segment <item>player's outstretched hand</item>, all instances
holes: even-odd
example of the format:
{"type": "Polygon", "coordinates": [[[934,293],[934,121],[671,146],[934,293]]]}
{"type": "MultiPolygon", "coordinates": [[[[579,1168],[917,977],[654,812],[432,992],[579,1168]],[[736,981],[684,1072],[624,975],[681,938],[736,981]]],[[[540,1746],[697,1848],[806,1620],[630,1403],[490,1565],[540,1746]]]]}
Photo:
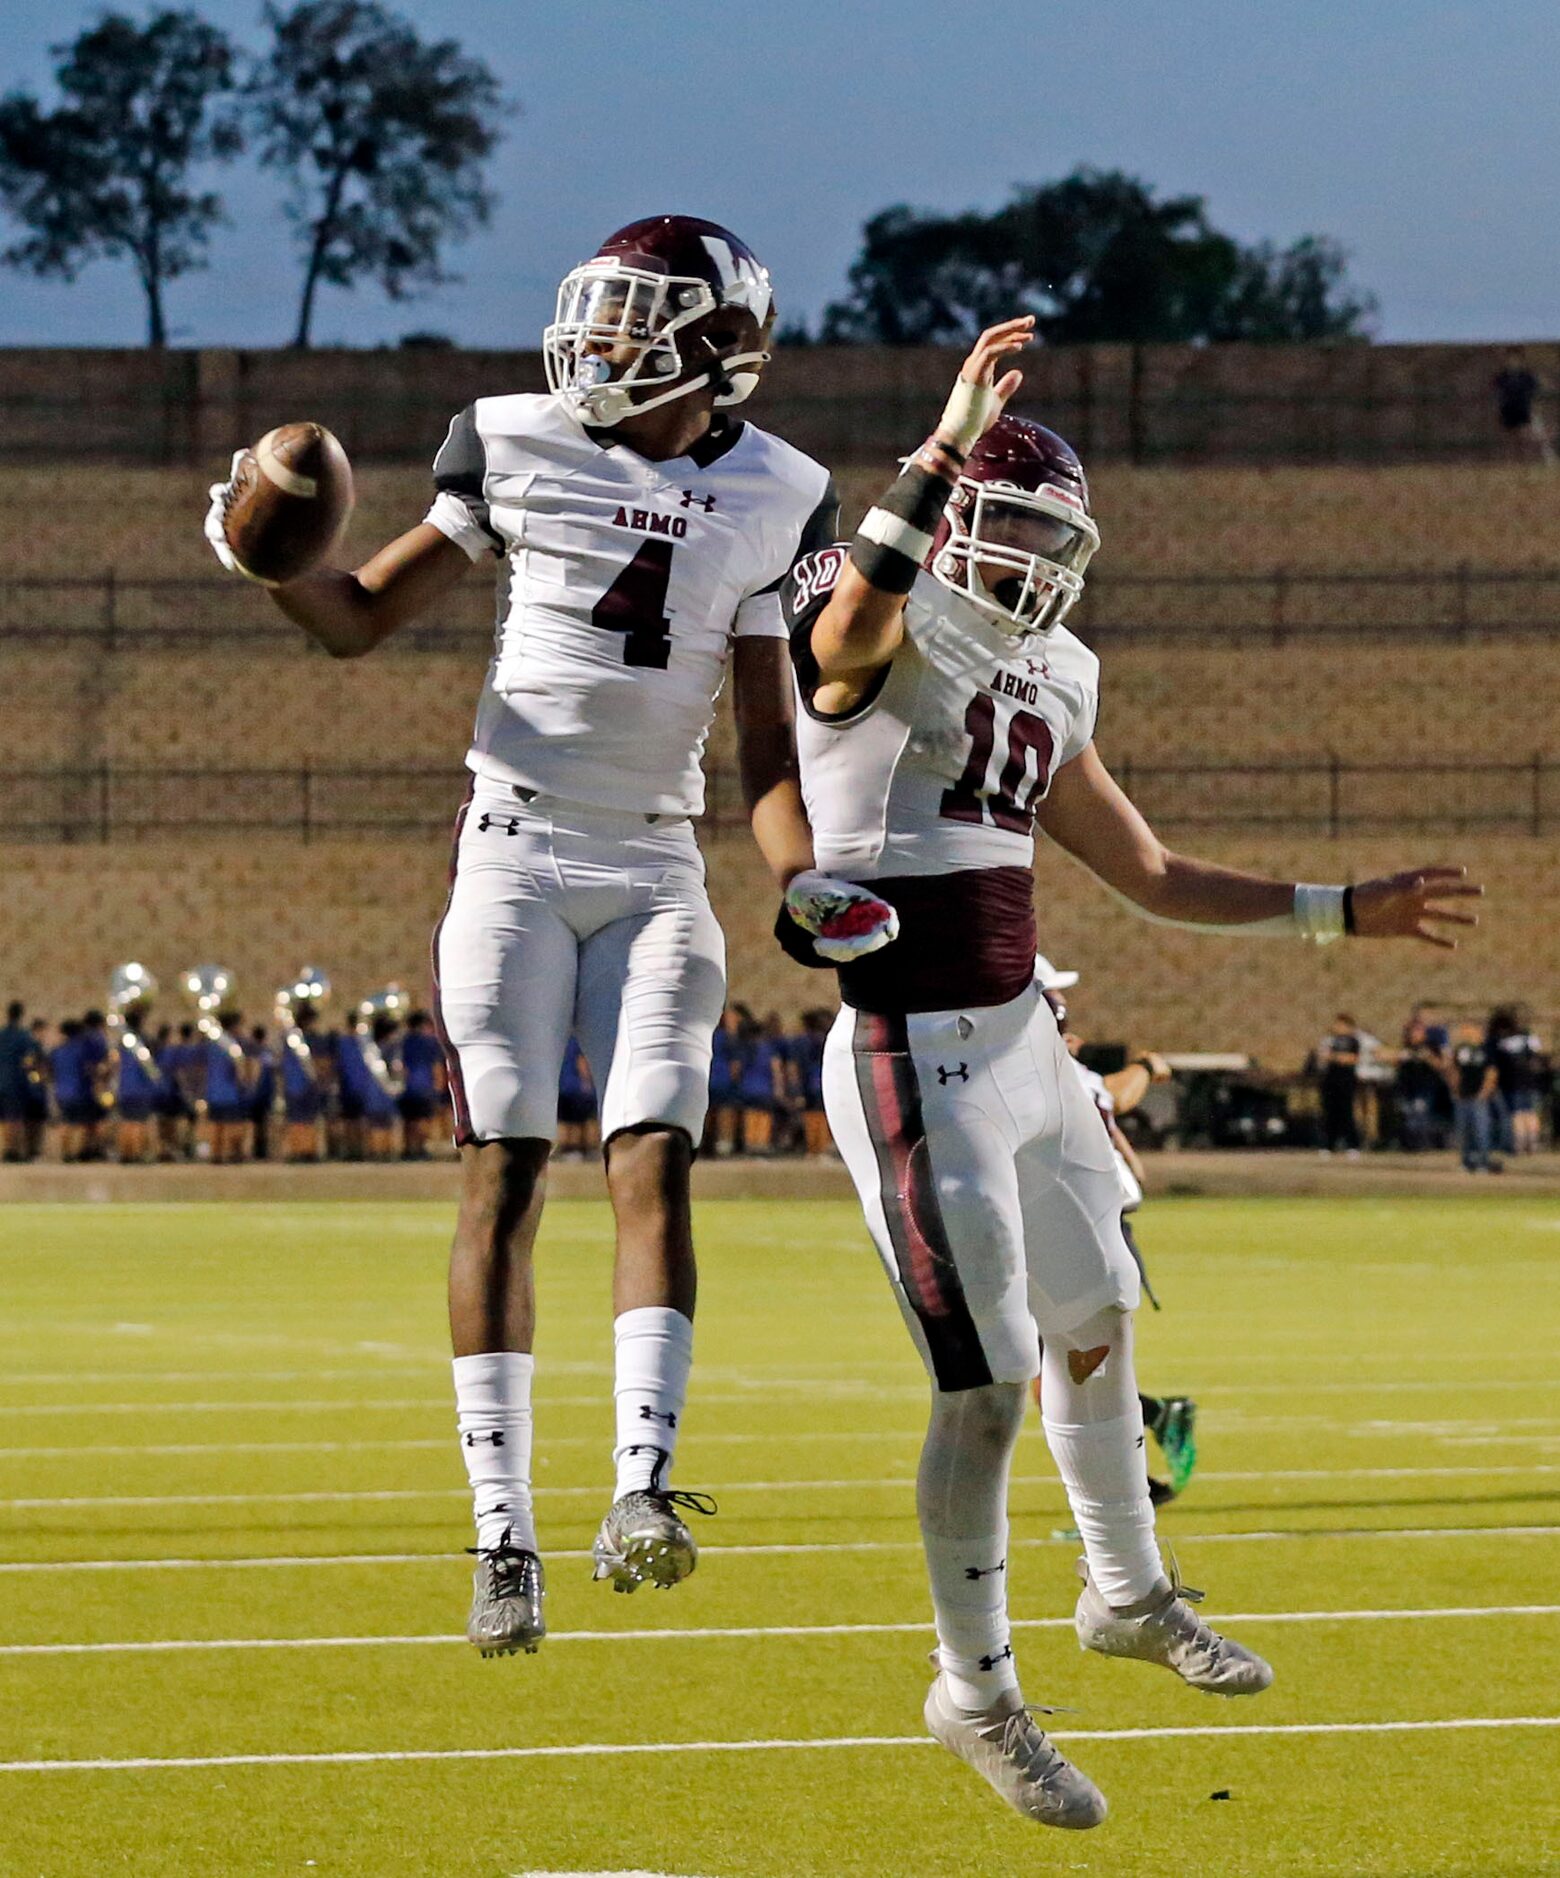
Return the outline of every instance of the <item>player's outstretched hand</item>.
{"type": "Polygon", "coordinates": [[[874,952],[898,937],[899,921],[897,910],[864,888],[812,869],[796,876],[785,893],[785,906],[795,923],[814,936],[815,953],[835,964],[846,963],[874,952]]]}
{"type": "Polygon", "coordinates": [[[218,560],[227,571],[252,579],[238,562],[226,538],[225,521],[228,507],[236,493],[241,467],[251,453],[247,448],[235,451],[231,463],[229,480],[211,485],[208,492],[210,500],[204,523],[204,534],[218,560]]]}
{"type": "Polygon", "coordinates": [[[1408,937],[1444,949],[1456,949],[1458,939],[1435,929],[1439,926],[1476,927],[1477,915],[1441,903],[1482,897],[1484,887],[1467,881],[1464,867],[1437,866],[1413,870],[1360,883],[1353,890],[1354,930],[1359,937],[1408,937]]]}
{"type": "Polygon", "coordinates": [[[996,392],[997,406],[989,421],[993,421],[1022,383],[1022,372],[1012,369],[998,379],[997,368],[1005,357],[1029,345],[1034,337],[1035,315],[1023,315],[995,324],[982,332],[961,368],[960,377],[967,383],[991,387],[996,392]]]}
{"type": "Polygon", "coordinates": [[[1022,383],[1023,374],[1016,369],[997,375],[1004,359],[1033,342],[1036,317],[1024,315],[995,324],[982,332],[961,368],[960,374],[936,432],[964,456],[999,417],[1022,383]]]}
{"type": "Polygon", "coordinates": [[[1138,1059],[1147,1070],[1152,1082],[1158,1083],[1170,1080],[1173,1074],[1171,1067],[1158,1052],[1146,1051],[1138,1059]]]}

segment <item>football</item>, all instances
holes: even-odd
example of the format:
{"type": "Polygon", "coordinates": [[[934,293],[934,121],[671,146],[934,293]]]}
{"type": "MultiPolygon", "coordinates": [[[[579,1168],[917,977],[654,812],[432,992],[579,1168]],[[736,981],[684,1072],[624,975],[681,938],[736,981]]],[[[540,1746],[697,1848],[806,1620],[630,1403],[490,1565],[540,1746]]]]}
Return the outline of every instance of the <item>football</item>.
{"type": "Polygon", "coordinates": [[[294,580],[320,564],[339,540],[352,511],[354,495],[351,467],[341,443],[326,427],[310,421],[275,427],[241,458],[233,479],[234,488],[224,513],[224,538],[243,571],[255,579],[273,584],[294,580]]]}

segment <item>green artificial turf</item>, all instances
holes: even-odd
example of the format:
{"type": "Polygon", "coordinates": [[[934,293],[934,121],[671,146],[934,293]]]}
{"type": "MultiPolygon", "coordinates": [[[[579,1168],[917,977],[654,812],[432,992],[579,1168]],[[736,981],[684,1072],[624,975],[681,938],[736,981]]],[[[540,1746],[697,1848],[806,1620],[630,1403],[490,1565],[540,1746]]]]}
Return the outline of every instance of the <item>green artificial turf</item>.
{"type": "Polygon", "coordinates": [[[610,1219],[597,1204],[553,1205],[541,1252],[536,1473],[553,1634],[537,1657],[483,1662],[463,1642],[471,1537],[449,1393],[441,1292],[448,1214],[439,1206],[21,1207],[0,1217],[0,1562],[149,1561],[120,1569],[0,1572],[0,1874],[90,1878],[109,1873],[475,1878],[534,1872],[652,1872],[699,1878],[977,1878],[1027,1869],[1164,1878],[1267,1878],[1299,1872],[1520,1878],[1560,1870],[1560,1727],[1244,1734],[1238,1728],[1560,1717],[1560,1207],[1486,1191],[1453,1201],[1158,1201],[1140,1224],[1165,1313],[1144,1312],[1138,1344],[1143,1385],[1199,1398],[1201,1471],[1161,1526],[1209,1612],[1274,1660],[1277,1685],[1255,1702],[1220,1703],[1149,1667],[1082,1656],[1067,1625],[1075,1589],[1064,1507],[1035,1421],[1018,1452],[1012,1583],[1024,1688],[1111,1799],[1110,1821],[1086,1836],[1046,1832],[1012,1816],[971,1772],[919,1738],[930,1633],[910,1495],[925,1385],[853,1208],[828,1202],[703,1206],[698,1356],[677,1479],[720,1497],[698,1574],[672,1595],[615,1596],[590,1582],[586,1550],[610,1492],[610,1219]],[[15,1763],[396,1752],[448,1758],[32,1771],[15,1763]],[[40,1652],[17,1646],[246,1641],[274,1647],[40,1652]],[[525,1758],[453,1758],[450,1751],[566,1746],[595,1752],[525,1758]]]}

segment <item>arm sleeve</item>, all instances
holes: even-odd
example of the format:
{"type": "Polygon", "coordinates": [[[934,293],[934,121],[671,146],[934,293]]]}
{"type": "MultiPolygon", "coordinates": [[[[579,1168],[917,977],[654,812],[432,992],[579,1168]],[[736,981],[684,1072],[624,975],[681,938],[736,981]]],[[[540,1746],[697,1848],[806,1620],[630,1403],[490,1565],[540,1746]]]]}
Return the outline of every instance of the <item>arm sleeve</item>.
{"type": "Polygon", "coordinates": [[[485,494],[486,452],[475,418],[475,405],[470,405],[452,420],[446,438],[434,461],[433,472],[437,495],[424,520],[461,548],[475,562],[487,554],[502,554],[506,548],[502,538],[493,527],[485,494]]]}
{"type": "Polygon", "coordinates": [[[789,638],[791,630],[783,602],[783,591],[803,561],[833,543],[838,524],[839,498],[831,476],[827,482],[822,496],[805,521],[791,549],[788,566],[765,586],[745,596],[737,609],[733,629],[735,637],[789,638]]]}

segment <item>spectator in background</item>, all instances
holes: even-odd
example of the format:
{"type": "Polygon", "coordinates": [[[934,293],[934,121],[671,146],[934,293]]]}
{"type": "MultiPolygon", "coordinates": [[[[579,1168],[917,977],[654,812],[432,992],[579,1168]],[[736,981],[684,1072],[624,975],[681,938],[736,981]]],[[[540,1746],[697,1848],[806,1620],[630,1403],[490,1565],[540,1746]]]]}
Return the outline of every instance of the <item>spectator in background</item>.
{"type": "Polygon", "coordinates": [[[86,1053],[82,1041],[83,1026],[79,1020],[67,1019],[60,1025],[60,1040],[49,1053],[49,1076],[61,1124],[61,1160],[70,1165],[86,1158],[85,1150],[94,1133],[101,1112],[94,1092],[86,1053]]]}
{"type": "Polygon", "coordinates": [[[399,1117],[398,1100],[401,1090],[399,1069],[400,1023],[393,1015],[382,1013],[374,1018],[363,1052],[364,1064],[370,1078],[364,1094],[367,1157],[376,1161],[394,1160],[399,1153],[396,1132],[399,1117]]]}
{"type": "Polygon", "coordinates": [[[29,1028],[35,1048],[27,1073],[23,1113],[23,1158],[29,1162],[36,1161],[42,1155],[49,1116],[48,1025],[46,1020],[39,1018],[33,1020],[29,1028]]]}
{"type": "Polygon", "coordinates": [[[200,1035],[194,1022],[186,1021],[180,1024],[174,1050],[173,1072],[180,1102],[181,1120],[179,1134],[184,1159],[193,1159],[197,1150],[198,1120],[204,1098],[207,1039],[200,1035]]]}
{"type": "Polygon", "coordinates": [[[745,1153],[765,1156],[773,1152],[776,1122],[786,1112],[788,1096],[782,1026],[777,1014],[772,1014],[761,1023],[752,1019],[742,1039],[741,1097],[742,1101],[742,1146],[745,1153]]]}
{"type": "Polygon", "coordinates": [[[320,1127],[323,1115],[330,1056],[315,1046],[318,1041],[318,1010],[307,1002],[297,1009],[294,1026],[284,1036],[281,1054],[281,1079],[285,1122],[284,1157],[288,1163],[317,1163],[321,1157],[320,1127]]]}
{"type": "Polygon", "coordinates": [[[1359,1067],[1363,1050],[1360,1034],[1352,1017],[1342,1012],[1335,1017],[1331,1031],[1321,1041],[1316,1050],[1323,1121],[1323,1154],[1342,1150],[1351,1158],[1358,1158],[1361,1140],[1356,1113],[1359,1067]]]}
{"type": "Polygon", "coordinates": [[[249,1101],[253,1072],[239,1035],[242,1015],[234,1009],[218,1013],[218,1035],[203,1040],[203,1090],[211,1160],[218,1164],[238,1164],[244,1159],[245,1141],[249,1120],[249,1101]]]}
{"type": "Polygon", "coordinates": [[[588,1063],[577,1038],[571,1034],[566,1044],[561,1063],[557,1115],[557,1152],[566,1158],[582,1159],[591,1147],[597,1113],[597,1100],[588,1063]]]}
{"type": "Polygon", "coordinates": [[[1478,1023],[1468,1020],[1459,1024],[1452,1052],[1456,1140],[1464,1169],[1470,1173],[1498,1171],[1500,1165],[1493,1160],[1494,1124],[1493,1100],[1498,1089],[1498,1074],[1489,1049],[1478,1023]]]}
{"type": "Polygon", "coordinates": [[[275,1053],[269,1045],[267,1027],[257,1025],[252,1029],[244,1047],[252,1078],[248,1103],[252,1159],[266,1162],[270,1157],[270,1126],[277,1085],[275,1053]]]}
{"type": "Polygon", "coordinates": [[[1396,1065],[1395,1077],[1399,1146],[1410,1154],[1444,1146],[1445,1135],[1441,1112],[1447,1089],[1445,1053],[1430,1042],[1425,1024],[1416,1015],[1404,1029],[1403,1044],[1396,1065]]]}
{"type": "Polygon", "coordinates": [[[95,1113],[87,1131],[80,1158],[89,1161],[106,1159],[104,1127],[114,1103],[113,1067],[110,1061],[112,1047],[103,1011],[91,1008],[82,1019],[80,1041],[95,1113]]]}
{"type": "Polygon", "coordinates": [[[398,1103],[403,1122],[402,1160],[429,1159],[429,1134],[437,1111],[444,1073],[443,1053],[427,1011],[419,1009],[410,1012],[401,1044],[402,1091],[398,1103]]]}
{"type": "Polygon", "coordinates": [[[1536,401],[1542,389],[1540,382],[1528,365],[1522,348],[1513,348],[1507,353],[1504,365],[1492,380],[1501,428],[1525,456],[1534,450],[1545,466],[1553,465],[1555,457],[1551,442],[1535,412],[1536,401]]]}
{"type": "Polygon", "coordinates": [[[1436,1007],[1423,1003],[1415,1003],[1403,1032],[1403,1045],[1407,1046],[1411,1032],[1416,1032],[1421,1041],[1440,1061],[1440,1066],[1444,1068],[1449,1056],[1450,1032],[1445,1022],[1438,1014],[1436,1007]]]}
{"type": "Polygon", "coordinates": [[[162,1088],[162,1080],[155,1053],[142,1034],[148,1013],[143,1004],[125,1010],[116,1050],[111,1054],[117,1127],[117,1157],[122,1164],[143,1164],[149,1157],[151,1142],[151,1123],[162,1088]]]}
{"type": "Polygon", "coordinates": [[[830,1012],[815,1008],[802,1013],[800,1034],[793,1041],[793,1061],[797,1074],[802,1116],[804,1149],[809,1156],[823,1156],[833,1151],[833,1141],[824,1110],[822,1087],[822,1070],[825,1042],[833,1021],[830,1012]]]}
{"type": "Polygon", "coordinates": [[[1548,1067],[1541,1038],[1529,1028],[1525,1014],[1510,1006],[1497,1008],[1491,1015],[1486,1042],[1497,1077],[1496,1132],[1504,1151],[1517,1156],[1535,1153],[1541,1144],[1540,1092],[1548,1067]]]}
{"type": "Polygon", "coordinates": [[[152,1047],[159,1074],[159,1094],[155,1105],[159,1162],[167,1164],[189,1156],[189,1131],[193,1124],[193,1111],[187,1103],[180,1080],[180,1071],[183,1060],[181,1045],[175,1041],[172,1026],[165,1024],[158,1028],[152,1047]]]}
{"type": "Polygon", "coordinates": [[[28,1080],[38,1049],[34,1036],[24,1023],[24,1004],[13,1000],[7,1007],[5,1025],[0,1030],[0,1127],[3,1131],[4,1159],[8,1162],[21,1162],[27,1158],[25,1115],[28,1080]]]}
{"type": "Polygon", "coordinates": [[[743,1037],[745,1028],[752,1023],[752,1014],[746,1005],[732,1003],[726,1006],[714,1035],[710,1079],[710,1096],[704,1143],[705,1151],[728,1156],[735,1151],[741,1140],[743,1037]]]}

